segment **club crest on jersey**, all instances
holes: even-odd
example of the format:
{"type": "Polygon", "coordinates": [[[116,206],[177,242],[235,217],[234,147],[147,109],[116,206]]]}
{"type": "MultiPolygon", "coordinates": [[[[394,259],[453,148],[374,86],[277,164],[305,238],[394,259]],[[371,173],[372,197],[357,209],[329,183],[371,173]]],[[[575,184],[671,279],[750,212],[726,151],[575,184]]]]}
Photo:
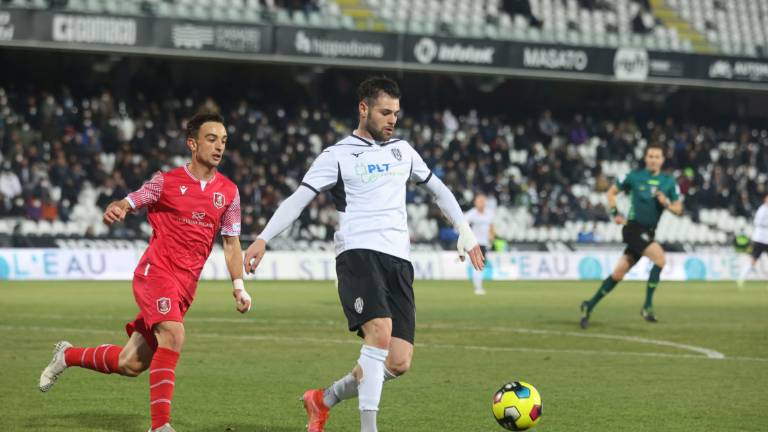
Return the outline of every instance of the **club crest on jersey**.
{"type": "Polygon", "coordinates": [[[171,302],[169,298],[164,297],[162,298],[157,299],[156,304],[157,302],[157,309],[159,313],[163,314],[167,314],[171,309],[171,302]]]}
{"type": "Polygon", "coordinates": [[[402,155],[399,149],[397,148],[392,148],[391,150],[394,157],[399,161],[403,160],[402,159],[402,155]]]}
{"type": "Polygon", "coordinates": [[[223,194],[219,192],[215,192],[213,195],[213,201],[214,205],[216,208],[220,208],[224,207],[225,203],[225,199],[223,194]]]}
{"type": "Polygon", "coordinates": [[[180,186],[180,191],[182,196],[183,195],[185,194],[187,190],[187,186],[180,186]]]}

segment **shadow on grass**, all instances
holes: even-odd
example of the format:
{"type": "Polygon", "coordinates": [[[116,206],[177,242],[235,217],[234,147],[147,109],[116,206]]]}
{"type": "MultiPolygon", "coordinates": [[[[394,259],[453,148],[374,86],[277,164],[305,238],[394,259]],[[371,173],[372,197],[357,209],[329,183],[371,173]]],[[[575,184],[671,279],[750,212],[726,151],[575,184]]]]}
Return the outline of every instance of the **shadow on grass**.
{"type": "Polygon", "coordinates": [[[143,431],[148,428],[146,416],[135,414],[128,414],[110,413],[102,411],[90,411],[57,415],[51,415],[31,417],[28,419],[27,426],[28,430],[36,430],[45,431],[54,429],[59,430],[65,430],[80,431],[84,429],[91,429],[114,432],[126,432],[143,431]]]}
{"type": "Polygon", "coordinates": [[[254,423],[240,422],[242,423],[231,423],[216,425],[198,425],[185,427],[184,430],[191,432],[296,432],[296,428],[294,428],[283,426],[276,426],[254,423]]]}
{"type": "MultiPolygon", "coordinates": [[[[34,431],[47,431],[51,430],[64,431],[71,431],[94,430],[114,432],[142,432],[148,429],[148,420],[145,415],[108,413],[101,411],[90,411],[58,415],[53,415],[42,417],[30,417],[26,424],[26,429],[34,431]]],[[[194,432],[295,432],[296,428],[284,426],[274,426],[256,422],[236,422],[210,425],[204,424],[186,424],[182,421],[179,430],[194,432]]]]}

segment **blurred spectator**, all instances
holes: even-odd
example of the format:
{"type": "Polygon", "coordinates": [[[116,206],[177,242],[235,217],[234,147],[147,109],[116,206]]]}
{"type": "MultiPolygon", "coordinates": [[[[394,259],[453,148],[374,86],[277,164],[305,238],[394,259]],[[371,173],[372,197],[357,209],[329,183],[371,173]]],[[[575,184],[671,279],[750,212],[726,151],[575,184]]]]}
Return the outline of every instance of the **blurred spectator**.
{"type": "Polygon", "coordinates": [[[531,27],[542,28],[543,22],[533,14],[531,8],[529,0],[502,0],[502,10],[509,14],[512,18],[516,15],[520,15],[528,21],[531,27]]]}
{"type": "Polygon", "coordinates": [[[546,137],[550,139],[554,136],[559,132],[559,124],[552,118],[552,114],[550,110],[545,110],[542,114],[539,120],[538,124],[540,133],[546,137]]]}
{"type": "Polygon", "coordinates": [[[0,210],[0,216],[10,214],[13,207],[14,198],[20,196],[22,192],[21,184],[17,175],[12,170],[10,161],[6,161],[2,165],[0,172],[0,204],[2,207],[0,210]]]}
{"type": "Polygon", "coordinates": [[[651,10],[651,6],[649,0],[635,0],[630,6],[630,15],[633,16],[631,23],[633,32],[641,34],[650,33],[656,25],[656,20],[651,10]]]}
{"type": "MultiPolygon", "coordinates": [[[[139,187],[155,171],[178,166],[189,157],[181,131],[187,118],[199,108],[220,110],[227,120],[229,135],[227,155],[220,169],[240,186],[244,235],[258,233],[281,201],[291,194],[318,152],[351,131],[356,120],[351,115],[334,117],[321,105],[294,106],[289,110],[275,102],[269,104],[244,95],[235,100],[215,100],[204,95],[175,95],[171,92],[153,99],[140,93],[125,97],[111,97],[114,92],[102,91],[75,97],[66,87],[54,92],[0,91],[0,142],[2,166],[0,172],[0,215],[62,221],[99,211],[108,203],[139,187]]],[[[562,226],[567,220],[608,221],[605,208],[585,194],[604,193],[615,179],[603,172],[604,162],[619,161],[635,166],[647,142],[663,142],[669,150],[665,169],[676,176],[686,201],[686,209],[695,220],[700,208],[724,208],[735,214],[746,215],[753,211],[768,171],[768,135],[737,123],[720,129],[663,118],[640,122],[631,115],[614,118],[615,113],[570,113],[559,119],[548,109],[538,116],[483,115],[472,109],[462,111],[442,107],[438,110],[409,111],[399,122],[397,133],[416,147],[433,172],[447,184],[465,206],[476,191],[484,191],[502,207],[523,207],[531,213],[536,226],[562,226]]],[[[331,239],[337,221],[333,200],[321,194],[308,208],[292,234],[304,238],[331,239]]],[[[438,211],[431,207],[428,217],[437,221],[438,233],[434,241],[450,244],[453,233],[438,211]]],[[[423,189],[409,183],[406,194],[407,203],[431,203],[431,198],[423,189]]],[[[112,235],[140,235],[141,218],[131,218],[112,235]]]]}

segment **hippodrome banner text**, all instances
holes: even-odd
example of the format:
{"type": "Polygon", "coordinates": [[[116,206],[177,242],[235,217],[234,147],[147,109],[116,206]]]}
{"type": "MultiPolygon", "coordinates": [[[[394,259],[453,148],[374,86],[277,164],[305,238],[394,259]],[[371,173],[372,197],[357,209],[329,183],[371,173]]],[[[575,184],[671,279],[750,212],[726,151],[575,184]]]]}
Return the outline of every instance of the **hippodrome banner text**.
{"type": "MultiPolygon", "coordinates": [[[[139,249],[72,249],[0,249],[0,280],[128,280],[132,278],[134,268],[143,251],[139,249]]],[[[489,255],[484,273],[487,280],[597,280],[605,278],[612,269],[620,255],[620,251],[588,253],[584,252],[564,253],[525,252],[515,253],[493,253],[489,255]]],[[[335,260],[332,254],[324,252],[276,252],[268,252],[253,279],[266,280],[335,280],[335,260]]],[[[744,254],[700,254],[668,253],[662,280],[734,280],[749,258],[744,254]]],[[[464,280],[470,278],[472,271],[468,263],[460,263],[454,252],[414,252],[412,258],[416,279],[439,280],[464,280]]],[[[229,280],[222,250],[217,250],[212,254],[203,271],[202,278],[208,280],[229,280]]],[[[644,258],[626,277],[632,280],[646,280],[651,264],[644,258]]],[[[751,279],[768,280],[768,258],[763,257],[751,279]]]]}

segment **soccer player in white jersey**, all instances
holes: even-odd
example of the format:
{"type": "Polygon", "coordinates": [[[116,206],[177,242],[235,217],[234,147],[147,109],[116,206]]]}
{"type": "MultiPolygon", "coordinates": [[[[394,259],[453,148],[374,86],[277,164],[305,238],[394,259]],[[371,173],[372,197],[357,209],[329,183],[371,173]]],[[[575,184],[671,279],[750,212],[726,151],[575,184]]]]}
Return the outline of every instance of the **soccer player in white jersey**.
{"type": "Polygon", "coordinates": [[[754,222],[754,229],[751,237],[752,243],[751,261],[742,271],[737,281],[738,288],[742,288],[749,273],[755,266],[763,252],[768,252],[768,194],[766,194],[763,203],[758,209],[755,215],[754,222]]]}
{"type": "Polygon", "coordinates": [[[362,432],[377,432],[376,416],[384,382],[402,375],[410,368],[415,330],[415,304],[412,286],[415,272],[409,258],[410,246],[405,199],[407,181],[412,180],[424,186],[435,196],[437,204],[459,232],[457,247],[461,261],[468,254],[474,267],[482,271],[484,259],[477,241],[454,196],[439,178],[433,175],[418,153],[406,141],[392,138],[400,109],[400,90],[395,82],[385,77],[373,77],[362,82],[358,88],[359,126],[353,133],[318,155],[296,191],[280,205],[262,232],[246,251],[244,261],[246,271],[253,273],[264,255],[267,243],[297,219],[304,208],[321,192],[330,190],[339,216],[339,229],[334,235],[339,297],[351,331],[356,331],[364,340],[357,363],[352,371],[325,389],[309,390],[302,396],[308,417],[308,432],[323,432],[330,408],[342,400],[358,397],[362,432]]]}
{"type": "MultiPolygon", "coordinates": [[[[474,201],[474,207],[465,213],[465,219],[470,225],[474,234],[477,239],[483,255],[485,257],[495,237],[495,232],[493,223],[494,213],[487,205],[487,196],[481,193],[475,196],[474,201]]],[[[480,271],[473,271],[473,277],[474,293],[477,295],[485,295],[486,293],[483,287],[483,279],[484,273],[480,271]]]]}

